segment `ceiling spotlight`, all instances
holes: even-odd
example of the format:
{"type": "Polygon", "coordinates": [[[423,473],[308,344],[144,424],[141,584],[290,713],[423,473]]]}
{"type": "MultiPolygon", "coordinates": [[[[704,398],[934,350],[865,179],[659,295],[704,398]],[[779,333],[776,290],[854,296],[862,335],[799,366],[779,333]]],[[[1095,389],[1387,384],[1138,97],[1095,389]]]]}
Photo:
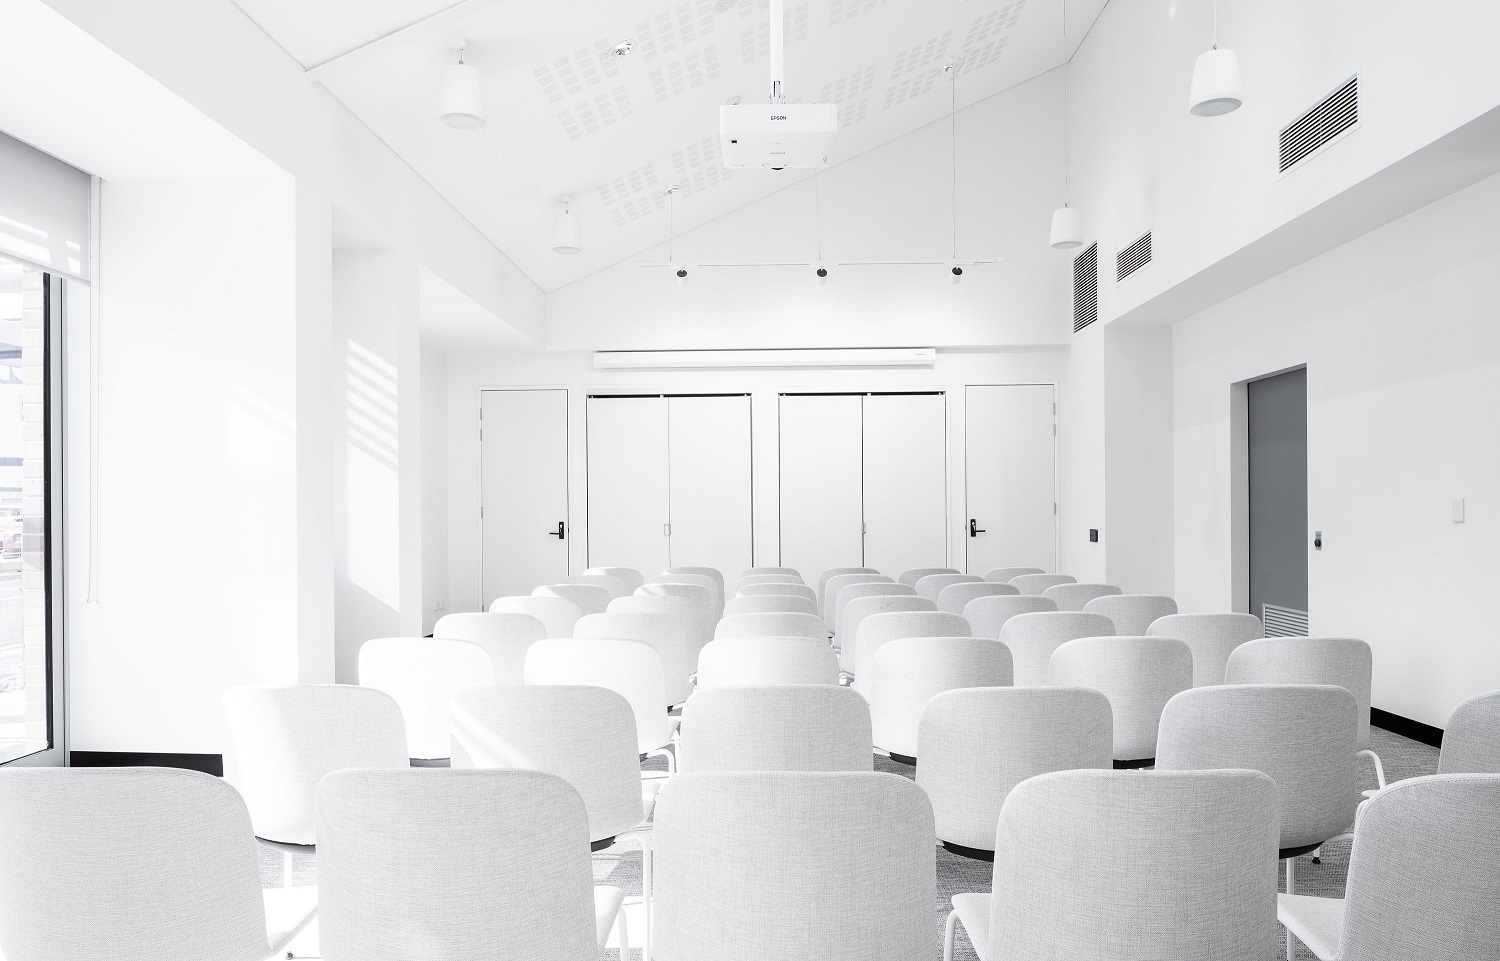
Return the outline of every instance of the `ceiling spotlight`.
{"type": "Polygon", "coordinates": [[[738,0],[716,0],[714,7],[715,11],[721,13],[729,10],[736,6],[738,0]]]}
{"type": "Polygon", "coordinates": [[[1217,116],[1229,113],[1243,105],[1243,94],[1240,72],[1236,55],[1232,50],[1220,50],[1217,45],[1217,4],[1216,0],[1213,7],[1213,41],[1211,49],[1200,55],[1195,63],[1190,89],[1189,110],[1194,116],[1217,116]]]}
{"type": "Polygon", "coordinates": [[[1052,218],[1049,243],[1052,248],[1060,250],[1068,250],[1081,246],[1083,241],[1083,233],[1081,217],[1077,209],[1065,205],[1055,210],[1052,218]]]}
{"type": "Polygon", "coordinates": [[[564,209],[555,215],[552,234],[552,248],[556,253],[570,255],[581,253],[581,228],[578,216],[571,213],[568,207],[571,197],[564,196],[560,199],[564,209]]]}
{"type": "Polygon", "coordinates": [[[615,57],[624,57],[632,53],[634,49],[634,45],[633,41],[627,39],[614,46],[611,51],[615,57]]]}
{"type": "Polygon", "coordinates": [[[826,285],[829,273],[826,267],[820,265],[816,270],[815,275],[816,279],[815,281],[817,285],[822,286],[826,285]]]}
{"type": "Polygon", "coordinates": [[[688,285],[688,271],[684,268],[680,268],[675,272],[676,280],[676,285],[680,288],[686,288],[688,285]]]}
{"type": "Polygon", "coordinates": [[[963,268],[957,265],[953,265],[951,268],[951,282],[956,285],[960,283],[963,275],[963,268]]]}
{"type": "Polygon", "coordinates": [[[459,40],[454,43],[453,48],[457,53],[459,59],[445,68],[439,97],[439,120],[450,127],[461,130],[472,130],[483,126],[486,120],[480,75],[476,68],[464,62],[465,41],[459,40]]]}

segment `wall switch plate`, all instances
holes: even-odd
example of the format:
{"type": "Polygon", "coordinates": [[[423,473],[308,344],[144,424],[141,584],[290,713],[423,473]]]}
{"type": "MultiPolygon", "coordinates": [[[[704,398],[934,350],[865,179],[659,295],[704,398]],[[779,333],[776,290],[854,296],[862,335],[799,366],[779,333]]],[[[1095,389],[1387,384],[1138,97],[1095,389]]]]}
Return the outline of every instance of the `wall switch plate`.
{"type": "Polygon", "coordinates": [[[1323,547],[1323,536],[1321,531],[1314,531],[1314,550],[1321,551],[1323,547]]]}
{"type": "Polygon", "coordinates": [[[1455,498],[1452,502],[1452,522],[1460,524],[1465,522],[1465,498],[1455,498]]]}
{"type": "Polygon", "coordinates": [[[432,607],[433,611],[441,611],[445,609],[445,601],[441,600],[438,600],[433,603],[432,607]]]}
{"type": "Polygon", "coordinates": [[[1096,529],[1089,529],[1089,541],[1096,544],[1099,540],[1099,531],[1096,529]]]}

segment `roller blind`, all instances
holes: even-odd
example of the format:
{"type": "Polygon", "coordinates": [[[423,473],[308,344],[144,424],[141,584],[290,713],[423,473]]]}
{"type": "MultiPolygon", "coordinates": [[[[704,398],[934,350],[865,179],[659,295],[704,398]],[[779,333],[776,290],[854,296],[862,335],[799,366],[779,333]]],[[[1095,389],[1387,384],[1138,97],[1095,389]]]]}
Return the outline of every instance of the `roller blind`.
{"type": "Polygon", "coordinates": [[[89,237],[90,175],[0,132],[0,256],[12,256],[48,270],[87,280],[89,276],[89,237]]]}

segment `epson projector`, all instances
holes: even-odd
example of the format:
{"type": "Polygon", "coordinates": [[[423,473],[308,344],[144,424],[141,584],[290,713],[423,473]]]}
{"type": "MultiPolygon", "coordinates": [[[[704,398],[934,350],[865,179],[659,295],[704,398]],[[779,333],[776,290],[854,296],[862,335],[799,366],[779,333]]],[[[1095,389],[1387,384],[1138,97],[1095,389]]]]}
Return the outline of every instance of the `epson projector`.
{"type": "Polygon", "coordinates": [[[838,104],[805,104],[771,103],[767,104],[734,104],[721,106],[721,153],[726,168],[818,168],[828,166],[838,127],[838,104]]]}

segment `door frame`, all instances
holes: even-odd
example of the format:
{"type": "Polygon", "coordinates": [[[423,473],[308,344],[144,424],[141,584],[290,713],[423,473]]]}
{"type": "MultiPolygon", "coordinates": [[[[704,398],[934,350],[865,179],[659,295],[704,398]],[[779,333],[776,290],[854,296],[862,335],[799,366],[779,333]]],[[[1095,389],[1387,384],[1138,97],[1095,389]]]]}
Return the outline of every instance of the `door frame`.
{"type": "MultiPolygon", "coordinates": [[[[487,609],[487,602],[484,598],[484,546],[483,519],[485,490],[483,476],[484,456],[482,434],[483,395],[487,392],[529,392],[543,390],[561,390],[564,395],[564,492],[566,533],[571,540],[574,528],[571,493],[572,477],[571,438],[572,402],[571,389],[566,386],[550,385],[514,386],[480,387],[476,393],[476,458],[475,473],[477,485],[476,498],[478,509],[476,520],[478,530],[477,557],[478,576],[477,587],[481,610],[487,609]]],[[[572,573],[571,542],[566,550],[568,575],[572,573]]]]}
{"type": "Polygon", "coordinates": [[[1062,565],[1060,524],[1061,510],[1061,488],[1060,465],[1061,409],[1060,386],[1057,382],[1030,381],[1026,382],[963,384],[964,401],[963,445],[964,453],[963,477],[964,491],[964,513],[961,520],[964,528],[964,571],[969,574],[970,559],[968,550],[967,521],[972,517],[969,484],[968,404],[970,387],[1051,387],[1053,400],[1053,449],[1052,454],[1054,513],[1054,566],[1060,569],[1062,565]]]}

